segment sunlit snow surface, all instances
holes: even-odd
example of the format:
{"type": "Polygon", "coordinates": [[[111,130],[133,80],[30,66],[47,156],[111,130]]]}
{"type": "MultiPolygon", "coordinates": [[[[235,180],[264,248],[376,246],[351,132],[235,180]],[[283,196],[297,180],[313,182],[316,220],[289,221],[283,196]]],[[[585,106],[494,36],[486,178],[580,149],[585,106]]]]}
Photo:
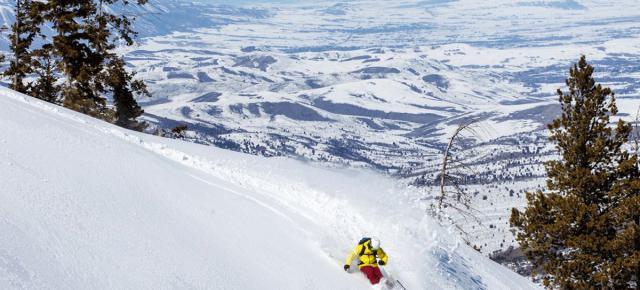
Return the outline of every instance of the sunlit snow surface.
{"type": "Polygon", "coordinates": [[[419,197],[415,192],[395,186],[393,180],[366,171],[322,169],[303,162],[280,158],[267,159],[133,132],[0,88],[0,263],[0,289],[371,289],[364,277],[357,273],[350,275],[342,271],[342,259],[361,236],[375,233],[390,256],[388,269],[410,289],[531,289],[535,287],[525,279],[482,256],[460,241],[454,232],[442,228],[432,221],[414,200],[419,197]]]}

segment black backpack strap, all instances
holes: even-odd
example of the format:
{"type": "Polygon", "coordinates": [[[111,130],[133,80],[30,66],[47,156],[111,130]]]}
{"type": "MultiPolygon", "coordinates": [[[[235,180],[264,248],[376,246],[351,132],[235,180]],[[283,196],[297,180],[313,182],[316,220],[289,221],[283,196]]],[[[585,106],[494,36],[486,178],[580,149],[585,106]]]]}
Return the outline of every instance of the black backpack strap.
{"type": "Polygon", "coordinates": [[[358,244],[358,245],[362,245],[361,251],[360,251],[359,255],[362,256],[364,254],[366,245],[364,244],[367,242],[371,240],[371,238],[365,237],[363,238],[362,238],[358,244]]]}

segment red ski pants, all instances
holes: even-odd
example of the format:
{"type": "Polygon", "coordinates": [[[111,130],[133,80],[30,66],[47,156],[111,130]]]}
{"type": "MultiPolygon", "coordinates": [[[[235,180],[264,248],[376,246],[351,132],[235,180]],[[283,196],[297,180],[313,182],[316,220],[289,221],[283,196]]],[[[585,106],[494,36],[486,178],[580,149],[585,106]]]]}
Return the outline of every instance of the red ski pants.
{"type": "Polygon", "coordinates": [[[380,269],[377,267],[367,266],[365,266],[359,269],[368,278],[372,285],[378,284],[383,276],[380,269]]]}

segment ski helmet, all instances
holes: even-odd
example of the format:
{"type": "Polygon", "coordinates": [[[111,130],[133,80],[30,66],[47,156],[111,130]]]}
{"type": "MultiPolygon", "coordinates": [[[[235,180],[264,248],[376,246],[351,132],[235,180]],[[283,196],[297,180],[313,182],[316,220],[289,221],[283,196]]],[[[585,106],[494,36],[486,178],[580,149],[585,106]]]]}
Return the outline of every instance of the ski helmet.
{"type": "Polygon", "coordinates": [[[374,237],[372,238],[371,239],[370,245],[373,250],[376,250],[380,248],[380,240],[377,238],[374,237]]]}

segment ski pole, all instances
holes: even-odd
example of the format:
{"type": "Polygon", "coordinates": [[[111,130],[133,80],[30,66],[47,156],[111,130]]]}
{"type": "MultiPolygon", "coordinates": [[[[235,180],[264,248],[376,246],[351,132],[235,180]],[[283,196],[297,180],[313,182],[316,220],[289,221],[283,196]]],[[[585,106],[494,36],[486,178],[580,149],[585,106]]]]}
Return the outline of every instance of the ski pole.
{"type": "Polygon", "coordinates": [[[400,285],[402,289],[407,290],[399,280],[396,280],[396,282],[400,285]]]}

